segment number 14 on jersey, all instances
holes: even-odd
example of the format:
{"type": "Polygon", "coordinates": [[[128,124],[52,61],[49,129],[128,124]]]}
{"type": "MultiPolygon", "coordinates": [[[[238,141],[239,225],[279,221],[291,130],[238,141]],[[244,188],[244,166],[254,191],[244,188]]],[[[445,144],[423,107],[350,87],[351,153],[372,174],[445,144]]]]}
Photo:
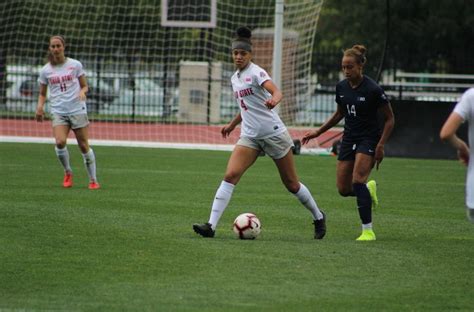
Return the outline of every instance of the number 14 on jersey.
{"type": "Polygon", "coordinates": [[[351,105],[347,104],[346,107],[347,107],[348,115],[351,115],[356,116],[356,112],[355,105],[351,105]]]}

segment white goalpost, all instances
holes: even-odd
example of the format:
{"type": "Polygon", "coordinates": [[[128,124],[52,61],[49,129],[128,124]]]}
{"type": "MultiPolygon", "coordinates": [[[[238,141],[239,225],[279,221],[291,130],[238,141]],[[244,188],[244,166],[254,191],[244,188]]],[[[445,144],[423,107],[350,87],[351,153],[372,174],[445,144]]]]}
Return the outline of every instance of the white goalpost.
{"type": "Polygon", "coordinates": [[[0,141],[48,141],[51,137],[50,122],[38,123],[33,120],[38,94],[37,72],[45,64],[49,37],[60,33],[66,40],[66,55],[82,61],[90,89],[87,102],[89,118],[92,122],[90,130],[91,141],[98,143],[135,146],[141,142],[143,146],[200,147],[229,150],[238,138],[238,130],[227,140],[221,138],[219,128],[233,118],[239,109],[232,96],[230,77],[234,70],[231,57],[230,44],[235,30],[242,25],[252,29],[253,53],[254,61],[267,70],[286,96],[279,107],[279,114],[295,136],[301,135],[308,124],[310,93],[310,70],[314,37],[323,0],[257,0],[253,1],[209,0],[81,1],[64,0],[58,1],[13,0],[0,3],[2,30],[0,34],[2,45],[0,52],[0,141]]]}

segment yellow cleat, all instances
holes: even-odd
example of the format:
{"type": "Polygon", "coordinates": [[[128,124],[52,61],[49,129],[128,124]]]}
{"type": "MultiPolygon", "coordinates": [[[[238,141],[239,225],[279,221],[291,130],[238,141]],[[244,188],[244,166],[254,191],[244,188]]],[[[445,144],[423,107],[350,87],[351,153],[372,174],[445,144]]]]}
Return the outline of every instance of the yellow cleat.
{"type": "Polygon", "coordinates": [[[377,196],[377,184],[375,180],[371,180],[366,184],[370,194],[372,201],[372,209],[374,210],[378,208],[379,206],[379,202],[377,196]]]}
{"type": "Polygon", "coordinates": [[[358,241],[375,241],[376,239],[375,233],[374,233],[372,229],[365,229],[361,232],[363,233],[355,240],[358,241]]]}

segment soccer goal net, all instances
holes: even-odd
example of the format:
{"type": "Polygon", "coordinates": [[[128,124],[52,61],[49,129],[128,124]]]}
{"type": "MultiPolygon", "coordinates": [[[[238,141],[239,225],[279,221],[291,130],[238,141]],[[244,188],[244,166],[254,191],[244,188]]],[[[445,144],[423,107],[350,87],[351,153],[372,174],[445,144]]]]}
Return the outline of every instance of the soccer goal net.
{"type": "MultiPolygon", "coordinates": [[[[275,0],[236,1],[232,0],[174,0],[126,1],[16,0],[0,3],[0,21],[2,25],[0,57],[0,120],[2,137],[51,137],[51,124],[34,122],[39,85],[37,81],[39,69],[47,62],[48,41],[51,35],[61,34],[66,40],[66,55],[83,63],[90,90],[87,102],[89,117],[92,122],[90,133],[91,139],[164,143],[210,144],[214,145],[235,143],[238,136],[237,130],[228,141],[221,138],[219,130],[221,125],[231,120],[240,110],[232,95],[230,78],[234,71],[230,47],[234,32],[239,26],[247,26],[252,30],[253,60],[272,74],[272,60],[274,40],[275,0]]],[[[284,8],[284,28],[282,36],[282,68],[281,87],[285,97],[280,106],[280,116],[290,128],[307,124],[310,98],[310,70],[314,37],[323,0],[286,0],[284,8]]]]}

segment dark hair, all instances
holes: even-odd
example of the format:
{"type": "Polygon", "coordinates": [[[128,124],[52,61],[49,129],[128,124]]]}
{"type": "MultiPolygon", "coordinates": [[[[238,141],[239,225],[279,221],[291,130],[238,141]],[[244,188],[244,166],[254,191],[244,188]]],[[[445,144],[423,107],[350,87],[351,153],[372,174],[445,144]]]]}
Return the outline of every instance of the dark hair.
{"type": "Polygon", "coordinates": [[[232,49],[242,49],[251,52],[252,50],[252,43],[250,39],[252,35],[251,30],[247,27],[240,27],[236,30],[235,35],[235,37],[232,43],[232,49]]]}
{"type": "MultiPolygon", "coordinates": [[[[51,42],[51,40],[56,39],[60,40],[62,44],[64,47],[66,46],[64,37],[60,35],[54,35],[49,38],[49,42],[51,42]]],[[[48,58],[49,62],[53,65],[57,65],[55,61],[54,62],[54,57],[48,49],[48,58]]]]}
{"type": "Polygon", "coordinates": [[[367,49],[364,45],[360,45],[359,44],[355,45],[351,48],[345,50],[343,54],[345,56],[350,56],[354,57],[354,58],[358,64],[363,65],[367,62],[366,53],[367,49]]]}
{"type": "Polygon", "coordinates": [[[247,27],[239,27],[236,31],[236,37],[244,39],[248,39],[249,43],[251,38],[252,34],[251,30],[247,27]]]}

